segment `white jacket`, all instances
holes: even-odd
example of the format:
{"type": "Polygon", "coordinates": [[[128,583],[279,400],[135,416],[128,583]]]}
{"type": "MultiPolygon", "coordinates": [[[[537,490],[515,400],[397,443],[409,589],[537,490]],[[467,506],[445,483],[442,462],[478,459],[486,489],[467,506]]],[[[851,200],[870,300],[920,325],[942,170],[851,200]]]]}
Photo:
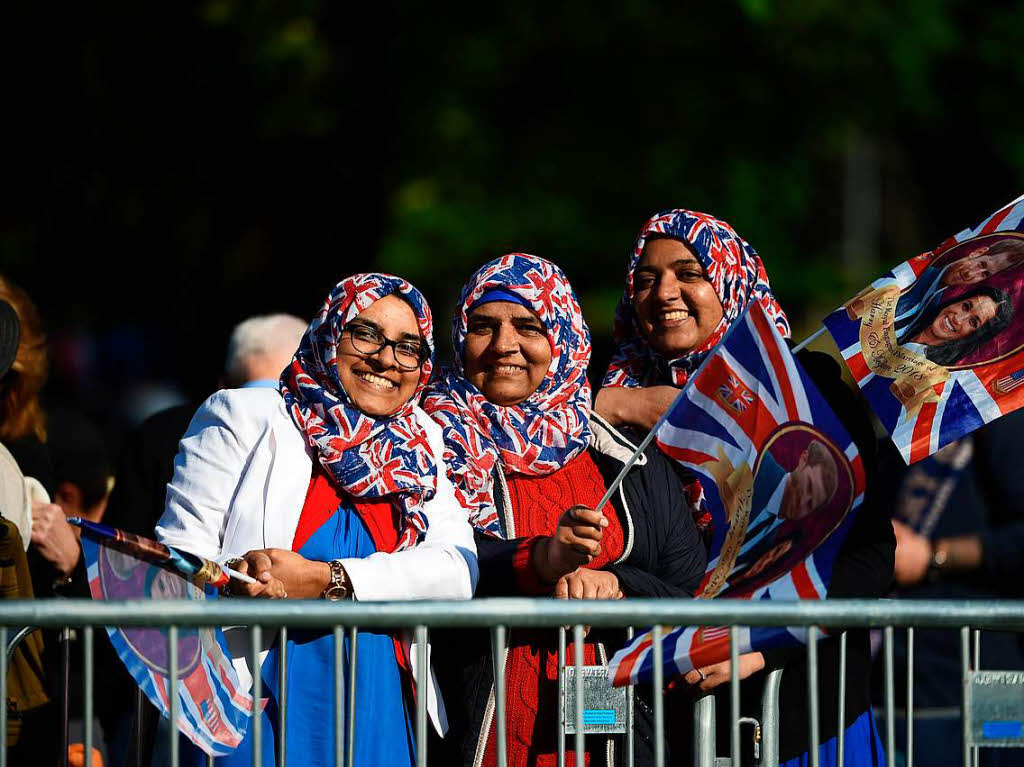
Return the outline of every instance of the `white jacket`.
{"type": "MultiPolygon", "coordinates": [[[[222,389],[200,406],[180,444],[168,489],[165,510],[155,530],[160,541],[220,562],[254,549],[291,547],[311,476],[314,455],[287,412],[283,399],[275,389],[222,389]]],[[[368,557],[342,560],[352,585],[355,600],[471,599],[478,574],[473,531],[466,512],[457,501],[442,460],[443,441],[440,427],[417,406],[415,414],[426,433],[438,467],[436,495],[423,506],[428,523],[425,539],[416,547],[393,553],[377,552],[368,557]]],[[[250,682],[245,644],[238,632],[229,632],[227,638],[243,684],[250,682]]]]}

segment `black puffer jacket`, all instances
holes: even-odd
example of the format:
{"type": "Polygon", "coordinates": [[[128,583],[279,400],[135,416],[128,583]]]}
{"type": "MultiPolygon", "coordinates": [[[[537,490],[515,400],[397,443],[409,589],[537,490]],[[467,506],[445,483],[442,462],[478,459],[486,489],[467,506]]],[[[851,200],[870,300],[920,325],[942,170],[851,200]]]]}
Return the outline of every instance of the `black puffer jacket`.
{"type": "MultiPolygon", "coordinates": [[[[699,584],[706,565],[706,553],[682,494],[679,475],[672,463],[653,447],[648,448],[611,499],[626,537],[622,556],[604,569],[614,572],[626,597],[691,597],[699,584]]],[[[493,674],[489,635],[485,632],[436,632],[434,639],[434,663],[446,705],[450,729],[444,741],[431,743],[430,763],[440,765],[479,765],[493,716],[493,674]]],[[[480,574],[477,596],[509,596],[519,594],[513,560],[525,542],[512,536],[506,541],[478,535],[480,574]]],[[[597,416],[592,416],[591,454],[608,487],[636,448],[632,442],[597,416]]],[[[635,708],[636,764],[652,763],[651,734],[653,730],[650,704],[641,691],[635,708]]],[[[495,494],[503,529],[514,536],[512,511],[503,476],[496,476],[495,494]]],[[[602,662],[608,662],[603,645],[614,651],[624,643],[623,631],[596,632],[587,639],[597,641],[602,662]]],[[[618,738],[608,738],[603,758],[591,764],[617,763],[618,738]]],[[[515,632],[508,633],[509,646],[515,645],[515,632]]],[[[557,720],[552,719],[549,726],[557,727],[557,720]]]]}

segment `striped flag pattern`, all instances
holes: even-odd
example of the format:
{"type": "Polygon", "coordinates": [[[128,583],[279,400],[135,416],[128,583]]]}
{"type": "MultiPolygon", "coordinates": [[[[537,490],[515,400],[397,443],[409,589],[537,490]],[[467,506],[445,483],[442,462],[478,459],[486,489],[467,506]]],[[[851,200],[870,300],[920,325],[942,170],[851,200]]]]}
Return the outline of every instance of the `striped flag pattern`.
{"type": "MultiPolygon", "coordinates": [[[[1024,405],[1024,389],[1018,388],[1024,380],[1024,347],[1013,350],[987,363],[949,367],[946,379],[933,385],[933,393],[924,404],[907,406],[893,389],[893,379],[872,373],[860,335],[861,320],[850,315],[844,306],[825,318],[824,325],[836,343],[853,377],[907,463],[914,463],[985,424],[1024,405]]],[[[891,286],[904,293],[912,288],[928,266],[954,248],[975,239],[1005,232],[1011,237],[1024,233],[1024,194],[983,220],[979,225],[964,230],[946,240],[937,248],[900,264],[872,283],[867,290],[883,289],[891,286]]],[[[1017,303],[1014,323],[1024,309],[1017,303]]]]}
{"type": "MultiPolygon", "coordinates": [[[[714,535],[707,569],[698,593],[703,598],[773,599],[780,600],[825,598],[833,561],[863,499],[865,478],[862,462],[853,440],[797,362],[759,302],[752,302],[682,390],[654,437],[660,448],[699,477],[713,520],[714,535]],[[812,441],[827,444],[838,472],[835,491],[824,506],[799,521],[785,520],[778,529],[780,536],[803,540],[753,578],[746,574],[753,566],[736,564],[736,553],[748,544],[749,531],[765,518],[766,511],[748,504],[749,515],[733,500],[754,487],[766,453],[783,458],[781,447],[787,445],[791,456],[812,441]],[[736,391],[751,393],[738,399],[736,391]]],[[[729,658],[729,629],[722,626],[666,627],[662,635],[666,679],[729,658]]],[[[612,658],[608,673],[615,687],[650,680],[653,669],[652,639],[649,631],[639,635],[612,658]]],[[[753,627],[740,629],[740,653],[806,641],[806,628],[753,627]]]]}
{"type": "MultiPolygon", "coordinates": [[[[252,695],[241,687],[221,630],[216,628],[180,628],[178,634],[178,682],[176,691],[171,689],[168,662],[169,646],[167,629],[142,627],[106,628],[114,649],[138,685],[163,716],[169,718],[172,694],[177,695],[179,703],[178,729],[206,753],[215,756],[230,754],[244,738],[253,709],[252,695]]],[[[148,539],[105,526],[73,519],[82,530],[81,543],[92,597],[97,600],[152,599],[216,599],[217,592],[205,575],[203,563],[213,566],[205,571],[223,573],[220,567],[185,552],[180,552],[148,539]]]]}

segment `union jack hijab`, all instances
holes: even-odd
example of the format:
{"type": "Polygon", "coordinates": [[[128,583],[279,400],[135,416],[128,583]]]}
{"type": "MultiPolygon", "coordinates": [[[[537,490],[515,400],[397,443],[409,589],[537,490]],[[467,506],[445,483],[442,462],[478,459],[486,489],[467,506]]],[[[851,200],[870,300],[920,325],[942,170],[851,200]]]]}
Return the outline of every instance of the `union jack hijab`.
{"type": "Polygon", "coordinates": [[[603,386],[624,387],[643,387],[664,384],[682,387],[752,299],[759,301],[782,336],[788,339],[790,330],[787,318],[772,292],[762,260],[751,246],[727,223],[708,214],[682,209],[672,209],[657,214],[647,221],[639,233],[629,260],[625,289],[617,309],[613,334],[616,348],[603,381],[603,386]],[[635,270],[647,243],[657,237],[673,238],[686,244],[694,251],[722,304],[723,316],[716,328],[699,347],[678,358],[668,360],[650,347],[640,330],[633,304],[635,270]]]}
{"type": "Polygon", "coordinates": [[[460,501],[469,511],[472,524],[481,531],[500,538],[502,531],[493,498],[491,473],[499,461],[507,471],[536,476],[551,474],[588,447],[591,406],[590,387],[586,374],[591,354],[591,335],[574,292],[562,269],[545,259],[515,252],[484,264],[468,281],[462,291],[452,325],[454,362],[428,389],[422,407],[442,426],[445,439],[445,461],[460,501]],[[552,356],[546,376],[532,395],[514,407],[494,405],[464,376],[463,360],[469,315],[475,305],[486,293],[497,290],[519,299],[535,313],[547,329],[552,356]]]}
{"type": "Polygon", "coordinates": [[[431,374],[433,363],[432,317],[425,298],[412,284],[388,274],[357,274],[337,284],[303,336],[292,362],[282,373],[279,388],[292,419],[316,453],[319,462],[340,488],[356,498],[379,498],[389,495],[397,495],[403,511],[397,550],[409,548],[424,538],[428,522],[421,506],[435,495],[436,483],[436,462],[429,448],[426,433],[416,419],[414,408],[431,374]],[[361,413],[353,404],[338,376],[336,362],[344,326],[378,300],[392,294],[400,296],[413,308],[421,335],[430,350],[430,356],[422,365],[415,394],[396,412],[382,419],[361,413]]]}

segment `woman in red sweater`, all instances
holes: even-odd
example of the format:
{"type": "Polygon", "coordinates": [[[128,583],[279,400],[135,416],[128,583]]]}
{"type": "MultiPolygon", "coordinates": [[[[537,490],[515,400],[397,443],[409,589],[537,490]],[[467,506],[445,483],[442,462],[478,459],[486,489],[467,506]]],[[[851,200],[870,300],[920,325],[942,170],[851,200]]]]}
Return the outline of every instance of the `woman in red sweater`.
{"type": "MultiPolygon", "coordinates": [[[[542,258],[512,253],[482,266],[464,287],[453,323],[454,363],[426,395],[423,407],[443,426],[448,470],[476,529],[480,568],[479,595],[556,596],[562,598],[620,598],[632,596],[690,596],[698,584],[707,559],[671,464],[654,451],[645,454],[607,505],[594,508],[635,448],[626,438],[592,415],[587,370],[590,358],[590,334],[571,286],[561,269],[542,258]]],[[[557,664],[555,631],[511,631],[505,665],[509,765],[555,765],[557,749],[557,664]]],[[[492,665],[486,639],[475,650],[461,640],[457,657],[439,657],[439,671],[447,683],[451,732],[441,748],[443,762],[491,766],[496,760],[492,665]]],[[[614,763],[617,744],[611,737],[590,736],[587,741],[587,765],[614,763]]],[[[651,760],[649,707],[638,704],[637,758],[640,764],[651,760]]],[[[592,632],[585,646],[584,664],[606,663],[604,648],[592,632]]],[[[438,639],[434,647],[452,646],[438,639]]]]}

